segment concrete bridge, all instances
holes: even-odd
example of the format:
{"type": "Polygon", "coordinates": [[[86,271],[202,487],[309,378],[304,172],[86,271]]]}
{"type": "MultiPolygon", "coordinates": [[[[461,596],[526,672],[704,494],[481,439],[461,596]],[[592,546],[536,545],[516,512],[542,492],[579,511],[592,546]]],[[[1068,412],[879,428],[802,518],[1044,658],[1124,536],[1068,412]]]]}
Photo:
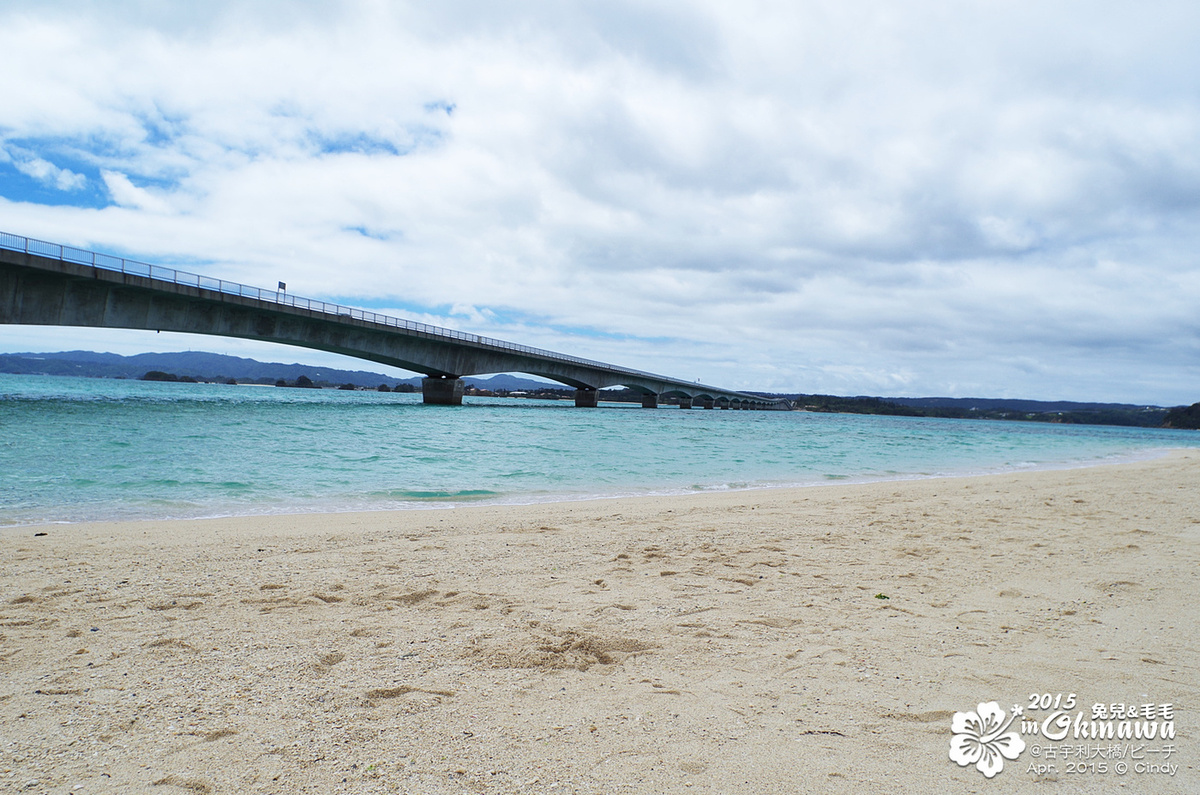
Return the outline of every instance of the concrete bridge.
{"type": "Polygon", "coordinates": [[[425,403],[461,405],[464,386],[460,376],[512,372],[532,374],[575,387],[575,406],[596,407],[600,388],[622,385],[642,393],[642,407],[656,408],[661,398],[676,398],[680,407],[788,410],[791,403],[676,379],[287,294],[0,232],[0,323],[140,329],[204,334],[268,341],[338,353],[425,374],[422,395],[425,403]]]}

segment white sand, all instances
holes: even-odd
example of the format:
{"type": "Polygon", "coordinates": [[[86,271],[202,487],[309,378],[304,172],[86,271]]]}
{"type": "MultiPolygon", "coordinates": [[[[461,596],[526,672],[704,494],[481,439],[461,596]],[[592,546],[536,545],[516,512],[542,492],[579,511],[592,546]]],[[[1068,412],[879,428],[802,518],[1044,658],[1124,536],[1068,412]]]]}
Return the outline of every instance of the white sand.
{"type": "Polygon", "coordinates": [[[1156,461],[1072,471],[517,507],[14,528],[0,531],[0,789],[29,792],[793,793],[1200,792],[1200,452],[1180,452],[1156,461]],[[1170,703],[1175,709],[1174,774],[1066,773],[1067,760],[1034,759],[1029,749],[991,780],[948,759],[951,716],[984,701],[1026,705],[1031,693],[1075,693],[1086,711],[1093,702],[1170,703]],[[1056,764],[1056,773],[1039,776],[1026,771],[1031,762],[1056,764]]]}

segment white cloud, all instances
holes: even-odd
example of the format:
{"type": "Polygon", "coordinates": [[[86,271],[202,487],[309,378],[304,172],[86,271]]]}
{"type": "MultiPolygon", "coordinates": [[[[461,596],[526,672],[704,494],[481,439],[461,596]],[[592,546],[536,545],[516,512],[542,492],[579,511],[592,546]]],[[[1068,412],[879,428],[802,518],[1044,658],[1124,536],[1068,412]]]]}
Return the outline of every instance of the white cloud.
{"type": "Polygon", "coordinates": [[[885,2],[541,4],[343,2],[288,4],[114,2],[105,6],[18,1],[0,13],[11,49],[0,70],[7,92],[2,138],[35,154],[44,180],[81,187],[86,163],[107,188],[114,205],[98,210],[0,202],[9,231],[138,253],[143,259],[193,257],[225,277],[269,286],[282,278],[298,294],[452,310],[436,323],[729,386],[810,391],[996,394],[1189,402],[1200,390],[1187,341],[1195,331],[1200,197],[1200,10],[1187,2],[960,5],[885,2]],[[563,337],[562,328],[592,329],[606,336],[563,337]]]}
{"type": "Polygon", "coordinates": [[[13,160],[15,168],[21,172],[60,191],[71,191],[80,189],[86,185],[87,181],[85,176],[57,166],[40,158],[32,158],[23,160],[13,160]]]}
{"type": "Polygon", "coordinates": [[[129,178],[123,174],[106,170],[101,172],[102,178],[115,204],[121,207],[131,208],[159,214],[167,213],[170,209],[168,203],[162,199],[153,195],[150,191],[133,185],[129,178]]]}
{"type": "Polygon", "coordinates": [[[0,163],[10,163],[18,171],[49,187],[65,192],[81,190],[87,183],[86,176],[56,165],[48,160],[32,155],[19,147],[8,147],[0,146],[0,163]]]}

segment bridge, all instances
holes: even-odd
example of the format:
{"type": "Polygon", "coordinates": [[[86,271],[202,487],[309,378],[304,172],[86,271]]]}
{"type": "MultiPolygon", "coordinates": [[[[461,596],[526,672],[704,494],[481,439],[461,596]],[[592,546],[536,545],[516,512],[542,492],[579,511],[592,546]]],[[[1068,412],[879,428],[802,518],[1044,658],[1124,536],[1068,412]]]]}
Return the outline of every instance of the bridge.
{"type": "Polygon", "coordinates": [[[0,232],[0,323],[136,329],[204,334],[267,341],[332,352],[425,374],[421,386],[425,404],[461,405],[464,388],[462,376],[521,371],[575,387],[575,406],[597,407],[600,388],[623,385],[642,394],[642,407],[655,408],[663,398],[674,398],[681,408],[788,410],[789,402],[714,387],[320,301],[90,251],[0,232]]]}

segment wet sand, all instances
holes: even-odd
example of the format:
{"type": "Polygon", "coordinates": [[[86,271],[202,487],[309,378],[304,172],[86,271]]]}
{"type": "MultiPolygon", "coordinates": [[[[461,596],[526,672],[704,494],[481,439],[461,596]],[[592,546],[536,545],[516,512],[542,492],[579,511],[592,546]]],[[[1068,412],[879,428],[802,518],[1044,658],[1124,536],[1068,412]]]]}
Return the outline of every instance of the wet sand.
{"type": "Polygon", "coordinates": [[[1200,792],[1200,452],[1186,451],[1148,462],[1067,471],[514,507],[10,528],[0,532],[0,789],[25,792],[743,793],[1200,792]],[[1034,758],[1029,747],[992,780],[949,759],[952,715],[986,702],[1028,707],[1031,693],[1074,694],[1086,712],[1097,702],[1173,704],[1175,773],[1066,772],[1072,760],[1034,758]]]}

